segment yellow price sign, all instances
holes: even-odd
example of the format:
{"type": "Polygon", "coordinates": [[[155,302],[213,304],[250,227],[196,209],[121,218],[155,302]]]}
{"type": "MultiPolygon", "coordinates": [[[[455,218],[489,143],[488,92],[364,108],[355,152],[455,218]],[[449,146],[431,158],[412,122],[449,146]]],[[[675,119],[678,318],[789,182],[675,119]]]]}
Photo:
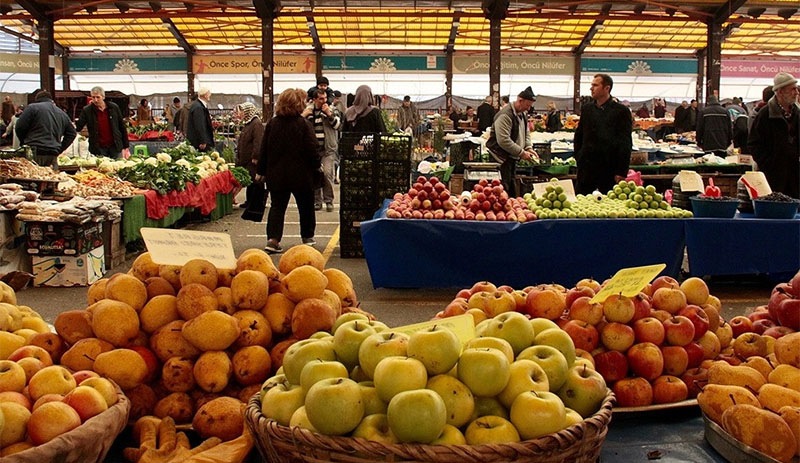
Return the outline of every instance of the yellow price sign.
{"type": "Polygon", "coordinates": [[[628,297],[632,297],[639,293],[642,289],[662,271],[666,268],[666,264],[656,264],[654,265],[629,268],[619,270],[599,292],[591,299],[590,303],[603,303],[610,296],[614,294],[621,294],[628,297]]]}
{"type": "Polygon", "coordinates": [[[415,332],[424,330],[436,326],[444,327],[450,329],[457,335],[463,346],[466,342],[475,337],[475,333],[474,318],[469,313],[456,316],[450,317],[423,322],[415,324],[392,328],[392,331],[400,332],[410,335],[415,332]]]}

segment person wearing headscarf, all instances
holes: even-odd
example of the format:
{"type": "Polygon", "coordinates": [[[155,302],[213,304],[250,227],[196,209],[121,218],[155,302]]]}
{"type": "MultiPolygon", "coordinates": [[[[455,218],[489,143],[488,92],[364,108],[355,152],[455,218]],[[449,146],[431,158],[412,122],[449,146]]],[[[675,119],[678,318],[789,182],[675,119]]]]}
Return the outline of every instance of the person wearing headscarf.
{"type": "Polygon", "coordinates": [[[256,171],[263,132],[263,127],[256,107],[253,103],[245,102],[237,106],[237,114],[241,122],[244,126],[239,135],[236,145],[236,166],[243,167],[247,169],[253,182],[246,188],[246,198],[244,203],[239,206],[242,208],[247,208],[255,194],[255,189],[259,188],[263,189],[263,181],[260,185],[255,182],[256,171]]]}
{"type": "Polygon", "coordinates": [[[385,124],[380,109],[373,106],[374,100],[370,86],[362,85],[357,88],[353,103],[345,112],[345,119],[343,128],[343,132],[362,132],[381,133],[386,131],[385,124]]]}

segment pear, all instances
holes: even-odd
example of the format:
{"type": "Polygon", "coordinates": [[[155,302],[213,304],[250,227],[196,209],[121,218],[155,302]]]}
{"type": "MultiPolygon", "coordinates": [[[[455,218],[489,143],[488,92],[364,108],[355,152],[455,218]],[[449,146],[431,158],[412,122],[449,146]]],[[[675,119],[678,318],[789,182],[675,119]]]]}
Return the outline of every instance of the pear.
{"type": "Polygon", "coordinates": [[[210,351],[202,353],[195,363],[193,371],[196,383],[199,387],[205,391],[214,393],[222,391],[228,384],[233,372],[232,362],[225,351],[210,351]]]}
{"type": "Polygon", "coordinates": [[[778,385],[767,383],[758,392],[758,399],[762,407],[777,413],[784,406],[800,407],[800,392],[778,385]]]}
{"type": "Polygon", "coordinates": [[[148,368],[143,357],[135,351],[128,349],[116,349],[99,354],[95,360],[94,365],[94,370],[102,376],[110,379],[117,383],[124,390],[129,390],[143,383],[148,374],[148,368]]]}
{"type": "Polygon", "coordinates": [[[733,366],[724,361],[716,361],[710,367],[708,373],[708,379],[709,383],[718,384],[734,385],[748,388],[753,391],[758,391],[766,382],[766,378],[757,370],[748,366],[741,365],[733,366]]]}
{"type": "Polygon", "coordinates": [[[703,412],[712,420],[717,423],[721,423],[721,418],[724,411],[735,404],[749,404],[760,408],[760,403],[754,394],[746,388],[739,386],[716,384],[707,384],[697,396],[698,404],[703,412]]]}
{"type": "Polygon", "coordinates": [[[788,425],[779,415],[752,405],[744,404],[738,404],[727,409],[722,415],[722,426],[728,433],[741,442],[779,461],[786,462],[790,461],[797,451],[797,443],[794,435],[788,425]]]}
{"type": "Polygon", "coordinates": [[[317,298],[321,297],[328,283],[327,277],[317,268],[308,265],[304,265],[294,269],[284,276],[281,282],[285,294],[292,300],[296,302],[309,298],[317,298]]]}
{"type": "Polygon", "coordinates": [[[236,341],[240,333],[239,325],[236,318],[224,312],[213,310],[202,313],[183,324],[182,329],[183,336],[195,347],[202,351],[217,351],[226,349],[236,341]]]}

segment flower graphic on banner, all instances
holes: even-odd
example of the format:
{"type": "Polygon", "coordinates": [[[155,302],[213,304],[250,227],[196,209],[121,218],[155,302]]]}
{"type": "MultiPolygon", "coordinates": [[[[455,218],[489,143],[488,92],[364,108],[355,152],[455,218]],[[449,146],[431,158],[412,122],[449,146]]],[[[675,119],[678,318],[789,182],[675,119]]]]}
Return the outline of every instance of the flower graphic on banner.
{"type": "Polygon", "coordinates": [[[649,65],[646,61],[636,60],[631,62],[628,66],[626,73],[630,74],[641,75],[648,74],[652,74],[653,72],[649,65]]]}
{"type": "Polygon", "coordinates": [[[387,72],[392,71],[397,71],[396,67],[392,60],[388,58],[376,58],[371,64],[369,71],[387,72]]]}
{"type": "Polygon", "coordinates": [[[139,72],[138,64],[134,61],[126,58],[118,61],[115,65],[113,72],[126,73],[139,72]]]}

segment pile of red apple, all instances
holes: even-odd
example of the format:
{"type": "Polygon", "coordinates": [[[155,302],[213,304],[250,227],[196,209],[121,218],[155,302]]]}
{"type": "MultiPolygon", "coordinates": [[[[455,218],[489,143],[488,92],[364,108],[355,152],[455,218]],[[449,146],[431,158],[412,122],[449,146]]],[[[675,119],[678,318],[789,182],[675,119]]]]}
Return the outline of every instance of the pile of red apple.
{"type": "Polygon", "coordinates": [[[751,332],[772,337],[776,339],[786,335],[800,330],[800,271],[788,282],[777,284],[772,291],[767,305],[757,306],[750,314],[733,317],[730,321],[735,337],[746,332],[751,332]]]}
{"type": "Polygon", "coordinates": [[[499,180],[495,179],[490,182],[486,179],[481,179],[468,194],[455,197],[438,178],[432,176],[429,180],[421,175],[406,193],[396,193],[386,212],[387,218],[499,221],[510,221],[523,222],[535,220],[536,216],[528,207],[524,199],[510,197],[499,180]]]}

